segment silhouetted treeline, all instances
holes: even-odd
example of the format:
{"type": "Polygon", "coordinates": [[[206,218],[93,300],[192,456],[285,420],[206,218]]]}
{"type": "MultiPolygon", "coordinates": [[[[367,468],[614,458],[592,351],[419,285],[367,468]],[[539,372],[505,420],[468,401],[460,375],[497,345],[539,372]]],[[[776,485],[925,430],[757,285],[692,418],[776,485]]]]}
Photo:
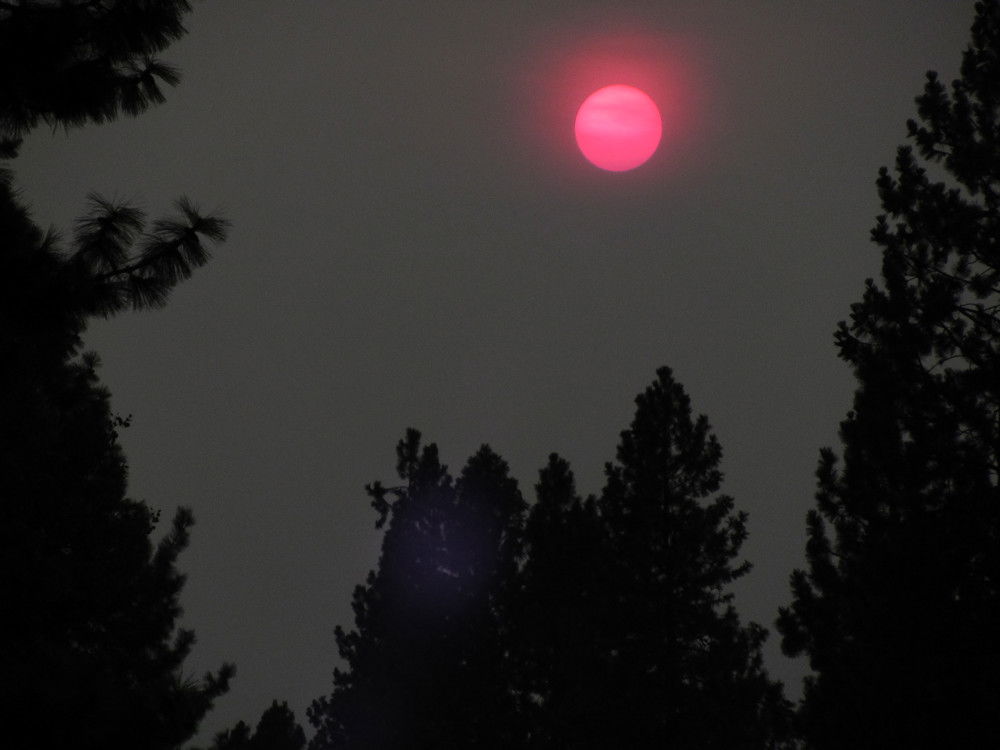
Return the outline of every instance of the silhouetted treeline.
{"type": "Polygon", "coordinates": [[[302,750],[306,745],[305,733],[295,720],[294,714],[283,701],[280,706],[276,700],[262,715],[254,731],[245,722],[240,721],[232,728],[218,733],[208,750],[302,750]]]}
{"type": "Polygon", "coordinates": [[[411,429],[397,447],[397,472],[405,484],[389,489],[376,482],[368,488],[381,527],[388,520],[379,566],[354,593],[355,630],[336,629],[337,645],[348,669],[335,671],[333,693],[314,702],[308,716],[318,731],[311,748],[536,748],[678,747],[772,748],[787,740],[790,708],[761,666],[762,627],[742,624],[730,602],[729,584],[750,569],[737,555],[746,536],[745,514],[734,512],[732,498],[719,494],[721,449],[704,416],[692,419],[688,398],[667,367],[660,370],[657,379],[638,399],[635,420],[622,435],[617,462],[606,466],[606,485],[600,497],[578,498],[568,464],[554,454],[542,471],[530,513],[505,463],[484,445],[453,481],[433,444],[422,446],[419,433],[411,429]]]}
{"type": "MultiPolygon", "coordinates": [[[[397,445],[398,485],[367,487],[384,539],[378,567],[354,593],[355,627],[335,630],[343,666],[334,671],[333,691],[311,705],[312,748],[778,748],[799,742],[811,750],[989,747],[1000,742],[995,717],[1000,700],[1000,239],[1000,2],[979,2],[960,78],[948,88],[930,73],[894,171],[882,170],[877,183],[883,209],[872,235],[883,256],[881,284],[870,280],[835,342],[859,381],[852,409],[841,425],[842,455],[821,451],[816,508],[808,516],[807,568],[792,575],[792,600],[777,619],[784,652],[811,660],[803,701],[794,712],[762,665],[763,627],[739,620],[729,586],[749,570],[740,557],[747,518],[721,489],[721,449],[704,416],[693,417],[688,396],[666,367],[640,396],[599,495],[580,497],[567,461],[550,455],[528,503],[504,461],[484,445],[454,477],[415,430],[397,445]]],[[[224,238],[227,223],[180,199],[177,216],[148,223],[140,209],[94,196],[67,241],[37,228],[4,170],[0,175],[0,475],[0,700],[4,747],[175,748],[189,740],[234,673],[229,664],[197,681],[181,676],[194,635],[176,627],[182,581],[175,562],[187,543],[193,514],[182,507],[160,544],[150,542],[159,512],[127,496],[127,466],[117,435],[129,422],[113,414],[92,353],[81,353],[81,336],[90,317],[162,305],[175,285],[208,259],[208,245],[224,238]]],[[[0,2],[0,158],[14,159],[22,136],[39,124],[73,126],[136,114],[163,99],[161,84],[174,85],[178,74],[154,57],[182,34],[188,2],[163,0],[33,2],[0,2]]],[[[214,750],[301,750],[306,740],[288,705],[274,701],[253,730],[243,722],[215,737],[214,750]]]]}
{"type": "Polygon", "coordinates": [[[308,715],[318,731],[311,748],[401,747],[768,747],[794,739],[814,749],[993,746],[1000,740],[995,718],[1000,699],[1000,488],[1000,2],[980,2],[958,80],[948,89],[931,73],[908,132],[916,148],[900,148],[894,175],[883,169],[877,182],[884,212],[871,235],[883,254],[882,285],[869,280],[862,300],[836,334],[840,356],[853,367],[858,383],[853,408],[841,426],[842,468],[831,449],[821,451],[817,509],[808,513],[808,569],[792,575],[793,602],[777,619],[787,655],[808,655],[813,669],[792,726],[780,689],[760,668],[761,627],[740,625],[724,587],[747,569],[735,560],[745,534],[743,517],[718,490],[718,449],[703,419],[690,421],[687,399],[666,368],[643,396],[600,497],[579,498],[567,463],[555,455],[541,474],[531,511],[520,512],[504,464],[485,448],[470,461],[467,472],[490,455],[498,492],[491,496],[467,496],[413,431],[399,444],[401,488],[370,487],[380,519],[391,518],[378,570],[355,592],[355,630],[336,632],[346,670],[336,670],[332,695],[315,701],[308,715]],[[478,539],[492,561],[520,555],[508,585],[489,576],[489,586],[462,585],[477,578],[452,557],[467,545],[460,516],[475,506],[507,531],[478,539]],[[469,679],[503,680],[496,701],[480,690],[463,701],[469,679]]]}
{"type": "Polygon", "coordinates": [[[354,747],[406,747],[417,741],[439,747],[450,747],[458,738],[485,747],[513,747],[517,742],[515,695],[510,691],[508,642],[503,631],[513,589],[525,504],[503,461],[485,446],[467,464],[456,482],[440,462],[435,445],[421,446],[419,434],[411,429],[397,447],[397,471],[405,485],[388,489],[377,483],[367,487],[381,525],[388,523],[378,572],[355,590],[353,604],[358,630],[336,629],[337,648],[351,668],[335,672],[335,693],[315,702],[308,715],[320,732],[313,746],[354,747]]]}
{"type": "MultiPolygon", "coordinates": [[[[0,700],[4,748],[175,748],[192,736],[214,700],[226,691],[233,669],[229,664],[197,681],[183,676],[182,667],[195,639],[192,632],[176,628],[183,577],[176,569],[177,556],[186,547],[193,514],[184,506],[175,515],[169,533],[155,547],[150,540],[160,513],[126,495],[127,467],[117,434],[129,421],[111,414],[108,391],[97,380],[97,355],[80,352],[82,335],[89,317],[161,305],[172,287],[208,258],[205,242],[224,238],[225,221],[200,215],[187,200],[179,200],[180,216],[156,221],[147,229],[141,210],[94,196],[69,241],[41,232],[17,197],[9,170],[0,171],[0,569],[3,577],[0,625],[0,700]]],[[[157,80],[173,85],[177,74],[151,57],[184,32],[181,24],[188,2],[0,2],[0,158],[14,159],[21,138],[36,124],[72,126],[140,112],[163,98],[157,80]]]]}
{"type": "Polygon", "coordinates": [[[1000,747],[997,711],[1000,701],[1000,370],[1000,2],[977,2],[971,44],[963,58],[960,77],[949,89],[931,72],[917,101],[919,119],[907,122],[911,145],[899,149],[894,174],[883,168],[877,182],[883,210],[871,235],[882,251],[882,283],[868,281],[862,301],[853,306],[850,323],[841,323],[836,338],[840,356],[851,365],[858,380],[853,409],[841,424],[842,458],[824,449],[818,471],[817,508],[808,514],[808,569],[792,576],[793,600],[777,620],[787,655],[807,654],[815,674],[807,679],[798,725],[810,749],[1000,747]]]}

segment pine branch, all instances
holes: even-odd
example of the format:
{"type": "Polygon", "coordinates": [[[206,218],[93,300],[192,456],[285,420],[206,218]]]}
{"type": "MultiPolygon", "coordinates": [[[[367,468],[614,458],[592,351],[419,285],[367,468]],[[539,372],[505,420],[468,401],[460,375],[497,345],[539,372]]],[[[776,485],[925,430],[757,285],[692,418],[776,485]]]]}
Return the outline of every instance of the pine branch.
{"type": "MultiPolygon", "coordinates": [[[[125,296],[122,302],[131,301],[134,310],[161,306],[165,302],[171,288],[180,281],[189,277],[195,268],[205,264],[211,255],[201,241],[201,236],[216,243],[225,240],[229,222],[219,217],[202,216],[187,198],[181,198],[176,204],[184,218],[161,219],[154,222],[153,230],[144,238],[139,257],[130,263],[115,266],[95,276],[95,283],[108,289],[113,300],[116,293],[125,296]]],[[[115,311],[119,308],[116,302],[106,308],[115,311]]]]}

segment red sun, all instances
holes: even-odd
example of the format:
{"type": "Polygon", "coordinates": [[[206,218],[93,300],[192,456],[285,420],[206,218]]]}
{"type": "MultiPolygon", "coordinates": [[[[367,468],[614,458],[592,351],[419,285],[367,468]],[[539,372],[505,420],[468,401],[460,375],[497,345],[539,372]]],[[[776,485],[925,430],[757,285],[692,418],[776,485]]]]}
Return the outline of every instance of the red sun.
{"type": "Polygon", "coordinates": [[[611,85],[595,91],[580,105],[575,122],[575,134],[577,143],[584,156],[597,167],[610,171],[625,171],[633,169],[644,163],[655,153],[662,135],[662,120],[657,106],[647,94],[635,87],[624,85],[611,85]]]}

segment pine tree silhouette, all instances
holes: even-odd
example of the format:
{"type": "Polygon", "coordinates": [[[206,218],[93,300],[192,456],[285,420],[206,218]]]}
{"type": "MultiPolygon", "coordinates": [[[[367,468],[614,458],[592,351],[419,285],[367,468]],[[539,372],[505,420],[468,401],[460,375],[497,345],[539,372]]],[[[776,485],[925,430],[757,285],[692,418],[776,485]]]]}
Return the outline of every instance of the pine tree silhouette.
{"type": "Polygon", "coordinates": [[[617,462],[606,466],[607,484],[600,498],[579,498],[568,463],[553,453],[536,486],[537,500],[522,527],[524,504],[504,462],[484,445],[454,483],[432,445],[421,448],[419,433],[411,429],[397,447],[398,472],[405,485],[387,489],[377,482],[367,488],[381,525],[389,521],[378,569],[354,592],[355,631],[336,630],[338,649],[348,668],[334,671],[334,693],[313,702],[308,717],[318,731],[311,748],[433,748],[446,747],[563,748],[652,747],[765,749],[788,745],[790,707],[762,667],[761,646],[767,633],[759,625],[741,625],[727,586],[750,569],[736,559],[745,536],[745,514],[733,512],[733,499],[719,494],[721,450],[703,415],[692,421],[689,399],[668,368],[661,368],[656,381],[638,397],[634,422],[622,435],[617,462]]]}
{"type": "Polygon", "coordinates": [[[573,473],[565,460],[552,453],[536,485],[536,503],[532,506],[525,528],[526,557],[513,607],[512,644],[515,665],[514,692],[520,697],[519,710],[532,748],[584,748],[592,746],[595,736],[591,722],[604,712],[609,666],[603,656],[608,628],[606,603],[615,584],[594,497],[583,500],[577,495],[573,473]]]}
{"type": "Polygon", "coordinates": [[[517,560],[524,503],[505,463],[486,446],[469,459],[458,481],[452,481],[433,444],[421,448],[419,432],[411,429],[397,447],[397,470],[404,486],[388,489],[377,482],[366,488],[379,515],[377,528],[388,522],[378,568],[354,593],[355,630],[336,629],[337,646],[348,668],[335,670],[333,694],[315,700],[307,713],[317,731],[310,748],[369,748],[516,747],[513,697],[507,688],[506,665],[500,624],[517,560]]]}
{"type": "MultiPolygon", "coordinates": [[[[108,394],[97,378],[98,357],[80,353],[81,335],[90,317],[162,304],[172,287],[207,259],[207,242],[223,240],[226,224],[221,218],[203,216],[185,199],[178,203],[181,217],[158,220],[146,231],[141,211],[95,197],[67,247],[55,233],[42,234],[18,200],[8,172],[0,171],[0,422],[0,569],[4,570],[0,647],[0,703],[7,747],[174,748],[191,737],[215,699],[226,691],[233,669],[229,664],[197,681],[184,675],[182,667],[195,639],[191,631],[176,628],[183,577],[176,569],[177,557],[187,544],[193,513],[182,507],[159,545],[150,542],[159,513],[126,495],[127,467],[117,435],[129,422],[111,414],[108,394]]],[[[184,33],[179,20],[188,9],[186,2],[24,2],[0,2],[0,158],[15,158],[20,138],[38,123],[71,126],[137,113],[163,98],[157,80],[173,84],[177,75],[150,56],[184,33]]]]}
{"type": "Polygon", "coordinates": [[[67,127],[111,121],[122,114],[136,115],[165,100],[160,83],[173,86],[179,82],[179,71],[154,57],[184,34],[183,17],[192,8],[187,0],[107,0],[101,3],[90,0],[65,0],[55,3],[44,0],[9,0],[0,4],[0,153],[9,158],[15,154],[22,136],[40,123],[67,127]]]}
{"type": "MultiPolygon", "coordinates": [[[[737,559],[746,534],[746,513],[735,512],[732,498],[719,494],[721,449],[703,414],[692,420],[689,398],[666,366],[657,371],[657,378],[636,400],[636,414],[629,429],[622,432],[616,462],[605,465],[606,484],[595,504],[602,536],[599,568],[588,577],[594,584],[593,625],[597,625],[596,640],[577,653],[592,665],[596,692],[580,702],[564,696],[560,704],[587,708],[563,725],[575,726],[571,741],[556,740],[555,747],[591,747],[764,748],[780,746],[785,739],[786,706],[779,683],[771,682],[762,666],[761,647],[767,632],[757,624],[742,625],[731,602],[730,583],[749,572],[750,565],[737,559]]],[[[586,536],[591,537],[592,515],[574,501],[570,510],[585,519],[586,536]]]]}
{"type": "Polygon", "coordinates": [[[778,623],[787,655],[807,654],[815,674],[807,679],[799,715],[801,730],[810,748],[987,747],[1000,740],[994,717],[1000,698],[1000,598],[996,587],[1000,576],[1000,230],[1000,3],[979,2],[960,76],[949,92],[934,73],[928,73],[924,92],[917,100],[919,120],[907,123],[914,146],[899,148],[894,175],[883,167],[877,182],[883,210],[871,235],[882,251],[882,284],[867,281],[862,301],[852,306],[851,323],[840,323],[836,338],[840,356],[853,367],[858,384],[852,409],[841,424],[842,468],[831,449],[821,451],[816,508],[808,514],[807,570],[792,574],[792,605],[781,610],[778,623]]]}
{"type": "Polygon", "coordinates": [[[262,715],[254,732],[245,722],[240,721],[230,729],[217,733],[209,750],[303,750],[306,744],[304,732],[295,719],[294,713],[290,710],[285,702],[279,704],[276,699],[262,715]]]}

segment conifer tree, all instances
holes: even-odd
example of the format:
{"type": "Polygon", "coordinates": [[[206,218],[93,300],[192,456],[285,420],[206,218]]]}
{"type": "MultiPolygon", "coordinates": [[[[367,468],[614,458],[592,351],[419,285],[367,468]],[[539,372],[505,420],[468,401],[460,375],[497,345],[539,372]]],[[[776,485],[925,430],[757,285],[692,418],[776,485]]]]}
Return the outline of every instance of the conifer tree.
{"type": "Polygon", "coordinates": [[[607,662],[606,708],[615,726],[595,727],[595,733],[626,747],[729,748],[768,748],[781,743],[784,706],[780,684],[772,682],[763,669],[761,650],[767,632],[757,624],[742,625],[733,606],[729,585],[750,570],[750,564],[737,558],[746,534],[746,512],[735,512],[733,498],[719,494],[721,448],[704,415],[692,419],[690,399],[665,366],[657,371],[657,378],[636,400],[636,413],[629,429],[622,432],[616,462],[605,466],[606,483],[597,505],[605,533],[614,584],[608,602],[602,656],[607,662]]]}
{"type": "Polygon", "coordinates": [[[397,447],[397,471],[405,485],[389,489],[376,482],[366,489],[378,514],[377,528],[388,522],[378,567],[354,593],[355,630],[336,629],[336,641],[347,670],[335,669],[333,694],[314,701],[307,714],[317,730],[311,748],[366,748],[517,747],[512,697],[509,693],[502,621],[518,556],[524,501],[504,462],[485,445],[469,460],[457,482],[449,475],[433,444],[421,447],[419,433],[411,429],[397,447]]]}
{"type": "Polygon", "coordinates": [[[852,366],[858,382],[853,408],[841,424],[842,464],[830,449],[821,450],[816,508],[808,513],[807,570],[792,574],[792,605],[781,610],[778,623],[787,655],[808,655],[814,674],[807,679],[799,716],[801,731],[810,748],[986,747],[1000,741],[994,714],[1000,702],[1000,654],[995,633],[1000,632],[1000,490],[1000,71],[1000,3],[979,2],[959,77],[948,90],[931,71],[916,105],[920,119],[907,123],[911,145],[899,148],[893,175],[883,167],[876,182],[883,210],[871,234],[882,253],[882,284],[868,279],[862,301],[852,306],[850,323],[840,323],[836,336],[839,356],[852,366]]]}
{"type": "Polygon", "coordinates": [[[186,546],[193,517],[186,507],[178,510],[169,533],[155,547],[150,540],[160,513],[126,495],[127,466],[118,441],[118,431],[128,423],[111,415],[108,392],[98,383],[96,355],[85,355],[78,361],[64,361],[46,371],[3,370],[0,405],[0,568],[3,572],[3,616],[0,620],[0,698],[8,747],[174,748],[191,737],[216,698],[225,692],[233,670],[229,665],[197,682],[184,676],[182,666],[194,642],[193,632],[175,627],[180,613],[179,594],[185,578],[175,569],[178,556],[186,546]]]}
{"type": "Polygon", "coordinates": [[[302,750],[305,746],[306,742],[303,730],[297,723],[294,714],[284,701],[280,704],[275,700],[269,708],[262,714],[250,743],[250,750],[302,750]]]}
{"type": "Polygon", "coordinates": [[[176,85],[179,80],[178,70],[154,57],[184,34],[183,17],[192,8],[187,0],[60,0],[6,0],[0,3],[0,156],[13,157],[23,135],[41,123],[67,127],[113,120],[121,114],[136,115],[165,100],[160,84],[176,85]]]}
{"type": "Polygon", "coordinates": [[[768,748],[782,745],[788,711],[778,683],[771,682],[762,668],[761,646],[767,633],[757,625],[742,626],[731,602],[730,584],[749,570],[749,564],[736,559],[745,536],[745,513],[735,513],[733,499],[719,494],[721,449],[704,416],[692,420],[689,399],[668,368],[659,369],[657,380],[636,399],[637,408],[631,427],[622,433],[617,462],[606,466],[606,485],[600,497],[579,500],[567,463],[553,455],[543,471],[526,529],[526,554],[518,602],[518,689],[531,731],[532,748],[705,748],[768,748]]]}
{"type": "MultiPolygon", "coordinates": [[[[6,747],[175,748],[192,736],[214,700],[226,691],[233,669],[228,665],[198,681],[185,675],[182,667],[195,639],[190,631],[176,628],[183,577],[175,566],[194,518],[183,506],[158,546],[150,540],[160,513],[126,495],[127,467],[117,434],[129,421],[112,415],[108,393],[97,380],[97,355],[80,353],[81,337],[89,317],[162,304],[171,288],[207,259],[207,242],[224,239],[225,221],[201,215],[186,199],[179,202],[181,217],[158,220],[148,230],[138,209],[93,197],[70,242],[40,231],[17,198],[8,172],[0,173],[0,476],[0,568],[3,572],[3,616],[0,620],[0,698],[6,747]]],[[[69,126],[109,120],[121,113],[134,114],[163,98],[156,79],[171,83],[177,78],[151,56],[184,32],[180,24],[187,2],[48,2],[11,0],[0,4],[0,158],[14,158],[20,138],[38,123],[69,126]]]]}
{"type": "Polygon", "coordinates": [[[262,714],[255,731],[251,732],[250,728],[245,722],[240,721],[230,729],[217,733],[210,750],[303,750],[306,744],[304,732],[295,719],[294,713],[284,701],[280,704],[275,700],[269,708],[262,714]]]}
{"type": "Polygon", "coordinates": [[[593,739],[593,730],[586,718],[599,715],[603,707],[606,664],[600,657],[600,645],[604,627],[602,603],[607,601],[612,582],[605,574],[609,571],[594,497],[583,500],[577,495],[574,477],[567,461],[552,453],[536,485],[536,500],[529,513],[524,532],[525,563],[520,573],[512,619],[514,663],[513,690],[519,698],[519,710],[530,748],[586,748],[593,739]]]}

